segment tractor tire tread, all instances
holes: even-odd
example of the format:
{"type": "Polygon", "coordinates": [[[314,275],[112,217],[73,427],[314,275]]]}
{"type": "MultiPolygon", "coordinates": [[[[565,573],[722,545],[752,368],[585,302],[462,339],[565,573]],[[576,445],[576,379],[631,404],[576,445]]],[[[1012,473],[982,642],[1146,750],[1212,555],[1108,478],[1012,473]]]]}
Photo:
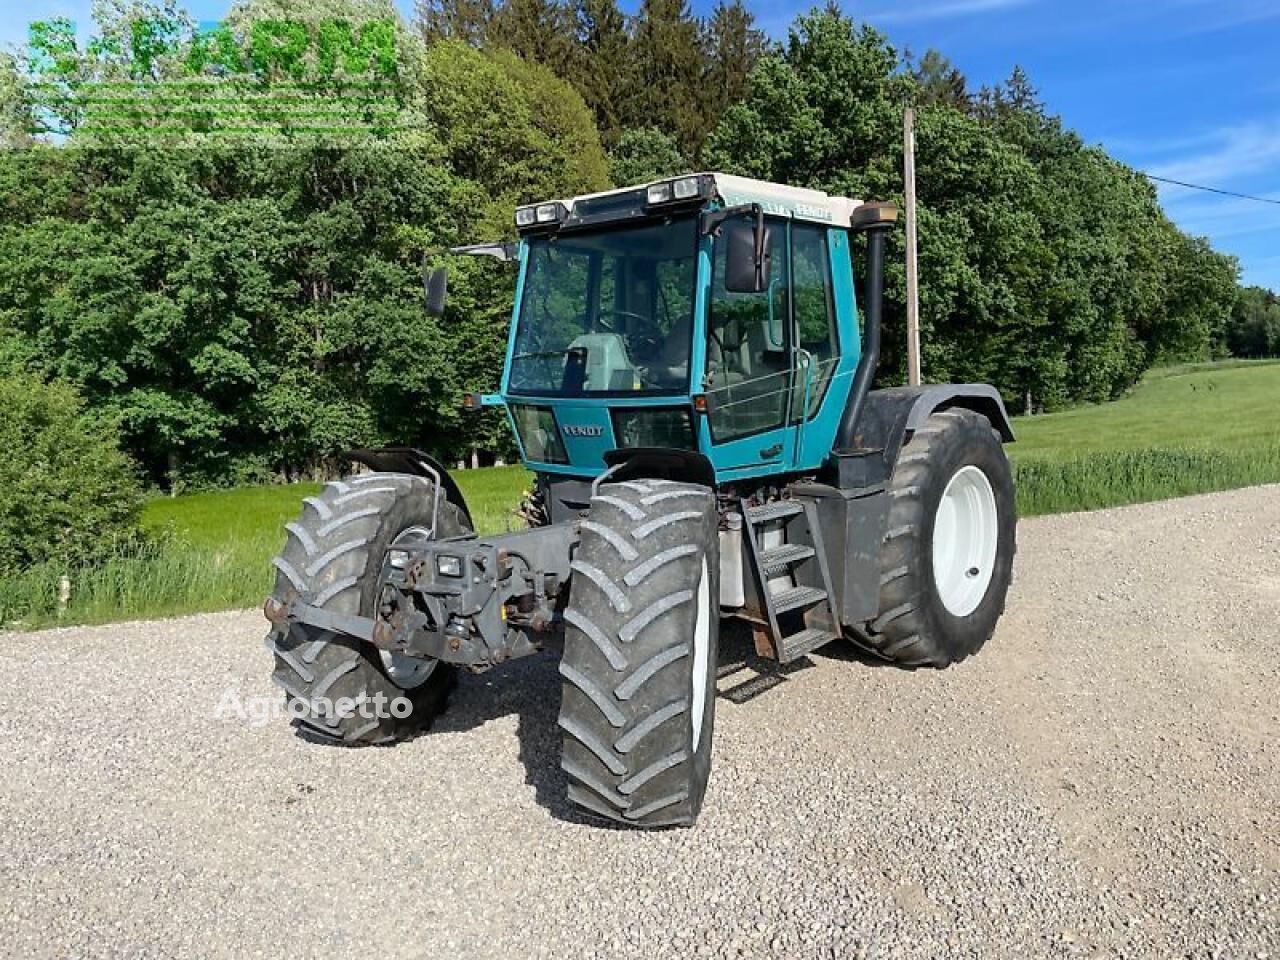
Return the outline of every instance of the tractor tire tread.
{"type": "MultiPolygon", "coordinates": [[[[693,693],[695,648],[692,638],[698,609],[697,590],[705,560],[712,598],[718,589],[717,516],[715,497],[709,489],[693,485],[641,480],[606,485],[592,499],[574,564],[570,599],[564,615],[566,625],[565,648],[559,670],[563,680],[559,725],[565,735],[561,767],[569,780],[568,797],[581,811],[632,826],[654,827],[692,824],[698,813],[709,776],[711,723],[704,718],[698,743],[693,743],[693,693]]],[[[719,606],[710,601],[712,655],[703,717],[714,716],[714,618],[719,606]]]]}
{"type": "MultiPolygon", "coordinates": [[[[274,661],[272,682],[286,692],[290,715],[301,731],[324,740],[353,746],[387,743],[423,731],[444,708],[454,681],[454,669],[438,663],[425,683],[405,691],[388,674],[376,649],[362,640],[294,622],[273,628],[267,639],[274,661]],[[334,707],[345,700],[357,705],[380,694],[390,703],[398,697],[406,697],[413,708],[407,717],[370,717],[360,710],[338,712],[334,707]]],[[[304,498],[300,518],[287,524],[285,548],[271,563],[277,574],[273,597],[282,603],[297,598],[311,605],[344,615],[368,615],[376,590],[386,543],[399,531],[390,528],[429,517],[434,488],[426,478],[401,474],[371,473],[327,483],[317,495],[304,498]]],[[[453,533],[465,533],[465,520],[455,506],[441,499],[437,519],[453,533]]]]}
{"type": "Polygon", "coordinates": [[[900,451],[889,485],[889,514],[880,552],[880,615],[851,633],[861,648],[906,668],[926,667],[945,668],[977,653],[987,643],[1004,608],[1016,543],[1016,513],[1011,472],[1004,454],[1000,435],[986,418],[972,410],[956,408],[934,413],[900,451]],[[953,471],[971,462],[977,462],[993,484],[1000,524],[996,566],[991,587],[976,611],[969,618],[951,618],[935,593],[932,563],[932,515],[953,471]]]}

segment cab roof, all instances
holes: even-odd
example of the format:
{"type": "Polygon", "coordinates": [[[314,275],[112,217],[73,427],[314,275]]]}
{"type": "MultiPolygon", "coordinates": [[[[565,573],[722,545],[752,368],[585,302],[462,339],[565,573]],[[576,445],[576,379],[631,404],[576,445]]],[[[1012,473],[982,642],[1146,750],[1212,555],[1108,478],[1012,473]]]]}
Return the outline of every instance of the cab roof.
{"type": "Polygon", "coordinates": [[[766,214],[845,227],[849,226],[853,210],[861,205],[861,201],[833,195],[817,190],[790,186],[717,172],[706,172],[701,174],[686,174],[591,194],[582,195],[561,201],[572,216],[575,205],[584,200],[593,200],[647,189],[650,185],[696,176],[713,180],[716,195],[726,207],[754,203],[760,204],[766,214]]]}

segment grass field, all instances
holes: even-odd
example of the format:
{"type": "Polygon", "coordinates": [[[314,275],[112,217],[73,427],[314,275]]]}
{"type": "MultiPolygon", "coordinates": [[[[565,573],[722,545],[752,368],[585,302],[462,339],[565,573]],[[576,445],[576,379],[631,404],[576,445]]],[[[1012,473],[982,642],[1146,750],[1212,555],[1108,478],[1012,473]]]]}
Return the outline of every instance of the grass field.
{"type": "MultiPolygon", "coordinates": [[[[1152,372],[1132,395],[1114,403],[1016,420],[1018,443],[1009,448],[1017,471],[1020,512],[1023,516],[1097,508],[1280,481],[1280,362],[1231,363],[1166,368],[1152,372]]],[[[105,621],[206,611],[259,604],[271,587],[270,559],[281,546],[283,525],[298,515],[301,499],[320,488],[305,484],[211,492],[148,502],[143,519],[154,545],[91,570],[71,572],[72,602],[59,618],[57,607],[59,570],[39,567],[0,581],[0,621],[28,626],[105,621]]],[[[530,477],[520,466],[456,473],[481,533],[502,532],[530,477]]]]}
{"type": "Polygon", "coordinates": [[[1017,443],[1009,448],[1017,468],[1020,513],[1025,516],[1099,508],[1280,481],[1280,361],[1233,362],[1172,367],[1154,370],[1132,394],[1116,402],[1016,420],[1017,443]]]}

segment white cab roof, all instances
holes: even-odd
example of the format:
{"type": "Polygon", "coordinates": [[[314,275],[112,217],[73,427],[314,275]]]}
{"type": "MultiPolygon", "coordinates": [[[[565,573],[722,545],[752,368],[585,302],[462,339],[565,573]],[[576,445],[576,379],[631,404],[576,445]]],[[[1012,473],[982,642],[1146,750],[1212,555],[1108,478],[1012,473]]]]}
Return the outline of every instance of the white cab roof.
{"type": "MultiPolygon", "coordinates": [[[[767,214],[848,227],[854,209],[861,205],[861,201],[845,197],[833,196],[822,191],[789,186],[716,172],[700,174],[714,179],[717,194],[727,207],[758,202],[767,214]]],[[[630,191],[649,184],[638,184],[615,190],[585,195],[563,201],[571,211],[576,201],[630,191]]],[[[681,178],[671,177],[656,182],[681,178]]]]}
{"type": "Polygon", "coordinates": [[[848,226],[854,209],[861,205],[860,200],[830,195],[822,191],[795,187],[720,173],[712,173],[718,193],[727,206],[759,202],[766,213],[844,226],[848,226]]]}

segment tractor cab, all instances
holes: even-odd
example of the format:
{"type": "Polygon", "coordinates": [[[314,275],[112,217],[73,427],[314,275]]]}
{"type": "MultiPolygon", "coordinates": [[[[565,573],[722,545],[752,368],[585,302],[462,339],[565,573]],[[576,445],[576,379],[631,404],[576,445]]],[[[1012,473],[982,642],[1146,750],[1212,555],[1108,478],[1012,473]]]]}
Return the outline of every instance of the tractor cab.
{"type": "Polygon", "coordinates": [[[519,281],[501,395],[528,465],[540,473],[598,476],[610,450],[655,447],[695,451],[709,458],[720,480],[816,468],[828,455],[861,353],[848,242],[855,200],[720,174],[701,174],[605,193],[523,207],[517,210],[519,281]]]}

